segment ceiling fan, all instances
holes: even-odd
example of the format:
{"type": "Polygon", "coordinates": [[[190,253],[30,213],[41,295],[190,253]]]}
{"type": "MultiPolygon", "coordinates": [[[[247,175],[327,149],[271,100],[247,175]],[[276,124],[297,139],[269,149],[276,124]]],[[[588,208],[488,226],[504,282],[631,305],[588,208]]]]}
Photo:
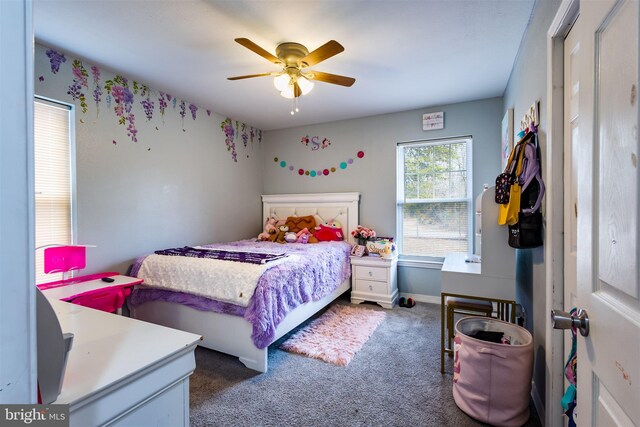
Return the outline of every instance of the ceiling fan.
{"type": "Polygon", "coordinates": [[[307,69],[343,51],[344,47],[333,39],[311,52],[301,44],[293,42],[280,43],[276,48],[276,57],[247,38],[235,38],[236,42],[275,64],[282,67],[281,71],[266,73],[229,77],[228,80],[237,80],[256,77],[275,76],[274,84],[284,98],[293,99],[310,92],[313,87],[312,80],[349,87],[355,82],[354,78],[317,71],[307,69]]]}

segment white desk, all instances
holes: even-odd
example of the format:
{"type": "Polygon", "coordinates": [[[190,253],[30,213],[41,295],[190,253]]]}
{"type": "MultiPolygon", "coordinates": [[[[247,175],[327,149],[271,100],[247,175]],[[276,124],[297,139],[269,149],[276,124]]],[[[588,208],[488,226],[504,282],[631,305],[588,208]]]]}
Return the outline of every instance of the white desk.
{"type": "Polygon", "coordinates": [[[103,282],[100,278],[91,280],[74,282],[72,278],[69,284],[65,285],[46,287],[46,284],[42,286],[42,293],[49,299],[56,299],[66,301],[71,300],[82,295],[90,294],[115,287],[132,287],[137,284],[142,283],[142,279],[121,275],[109,276],[114,282],[103,282]]]}
{"type": "Polygon", "coordinates": [[[117,426],[189,426],[189,377],[195,368],[194,350],[201,337],[197,335],[95,310],[49,298],[61,324],[62,331],[74,333],[74,341],[68,357],[62,390],[54,404],[70,404],[70,426],[97,426],[107,424],[117,426]]]}
{"type": "Polygon", "coordinates": [[[441,272],[441,372],[444,373],[444,353],[452,353],[452,350],[445,347],[445,314],[447,297],[455,297],[479,299],[493,302],[497,307],[497,317],[503,320],[515,322],[515,266],[512,276],[498,275],[486,268],[483,272],[483,263],[469,263],[465,261],[467,256],[463,253],[451,253],[446,256],[441,272]]]}
{"type": "Polygon", "coordinates": [[[469,298],[475,297],[506,300],[510,301],[515,300],[515,266],[513,266],[513,271],[512,275],[501,275],[493,273],[490,271],[483,271],[483,263],[469,263],[465,261],[467,255],[463,253],[449,253],[446,257],[442,267],[441,286],[443,293],[467,295],[469,298]]]}

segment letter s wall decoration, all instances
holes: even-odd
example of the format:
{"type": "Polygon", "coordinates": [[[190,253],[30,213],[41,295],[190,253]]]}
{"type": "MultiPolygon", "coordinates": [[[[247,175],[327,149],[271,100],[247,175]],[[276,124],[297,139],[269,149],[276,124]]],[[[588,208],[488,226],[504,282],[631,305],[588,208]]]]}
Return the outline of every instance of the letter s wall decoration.
{"type": "Polygon", "coordinates": [[[326,149],[332,144],[328,138],[322,138],[319,136],[312,136],[306,135],[301,138],[301,144],[309,148],[313,151],[317,151],[321,149],[326,149]]]}

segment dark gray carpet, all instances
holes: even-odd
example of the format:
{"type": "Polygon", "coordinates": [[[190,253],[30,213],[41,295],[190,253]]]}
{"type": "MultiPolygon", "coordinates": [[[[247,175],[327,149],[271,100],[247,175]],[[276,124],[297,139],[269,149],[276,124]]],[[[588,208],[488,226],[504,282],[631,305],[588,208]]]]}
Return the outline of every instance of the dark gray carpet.
{"type": "MultiPolygon", "coordinates": [[[[319,360],[285,352],[276,347],[284,338],[269,348],[269,371],[265,374],[259,374],[246,368],[236,358],[199,347],[196,351],[196,370],[190,380],[190,416],[191,426],[466,426],[482,425],[458,409],[452,397],[452,360],[447,357],[446,373],[442,375],[439,370],[440,320],[439,306],[419,303],[411,309],[398,307],[387,311],[386,318],[347,367],[339,367],[319,360]]],[[[534,409],[527,426],[540,426],[534,409]]],[[[349,304],[348,293],[335,303],[349,304]]],[[[376,305],[362,304],[368,308],[384,310],[376,305]]]]}

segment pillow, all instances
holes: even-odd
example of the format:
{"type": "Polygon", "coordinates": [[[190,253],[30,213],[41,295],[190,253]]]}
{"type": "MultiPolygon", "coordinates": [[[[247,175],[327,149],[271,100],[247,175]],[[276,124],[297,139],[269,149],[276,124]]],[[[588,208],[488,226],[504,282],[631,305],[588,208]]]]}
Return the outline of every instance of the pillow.
{"type": "Polygon", "coordinates": [[[316,221],[314,215],[309,215],[307,216],[292,216],[288,217],[285,224],[289,227],[289,231],[297,233],[306,227],[311,234],[308,243],[316,243],[319,241],[314,237],[315,233],[316,221]]]}
{"type": "Polygon", "coordinates": [[[337,222],[334,222],[330,224],[320,224],[316,232],[315,237],[320,241],[342,241],[344,237],[342,231],[341,225],[337,222]]]}

